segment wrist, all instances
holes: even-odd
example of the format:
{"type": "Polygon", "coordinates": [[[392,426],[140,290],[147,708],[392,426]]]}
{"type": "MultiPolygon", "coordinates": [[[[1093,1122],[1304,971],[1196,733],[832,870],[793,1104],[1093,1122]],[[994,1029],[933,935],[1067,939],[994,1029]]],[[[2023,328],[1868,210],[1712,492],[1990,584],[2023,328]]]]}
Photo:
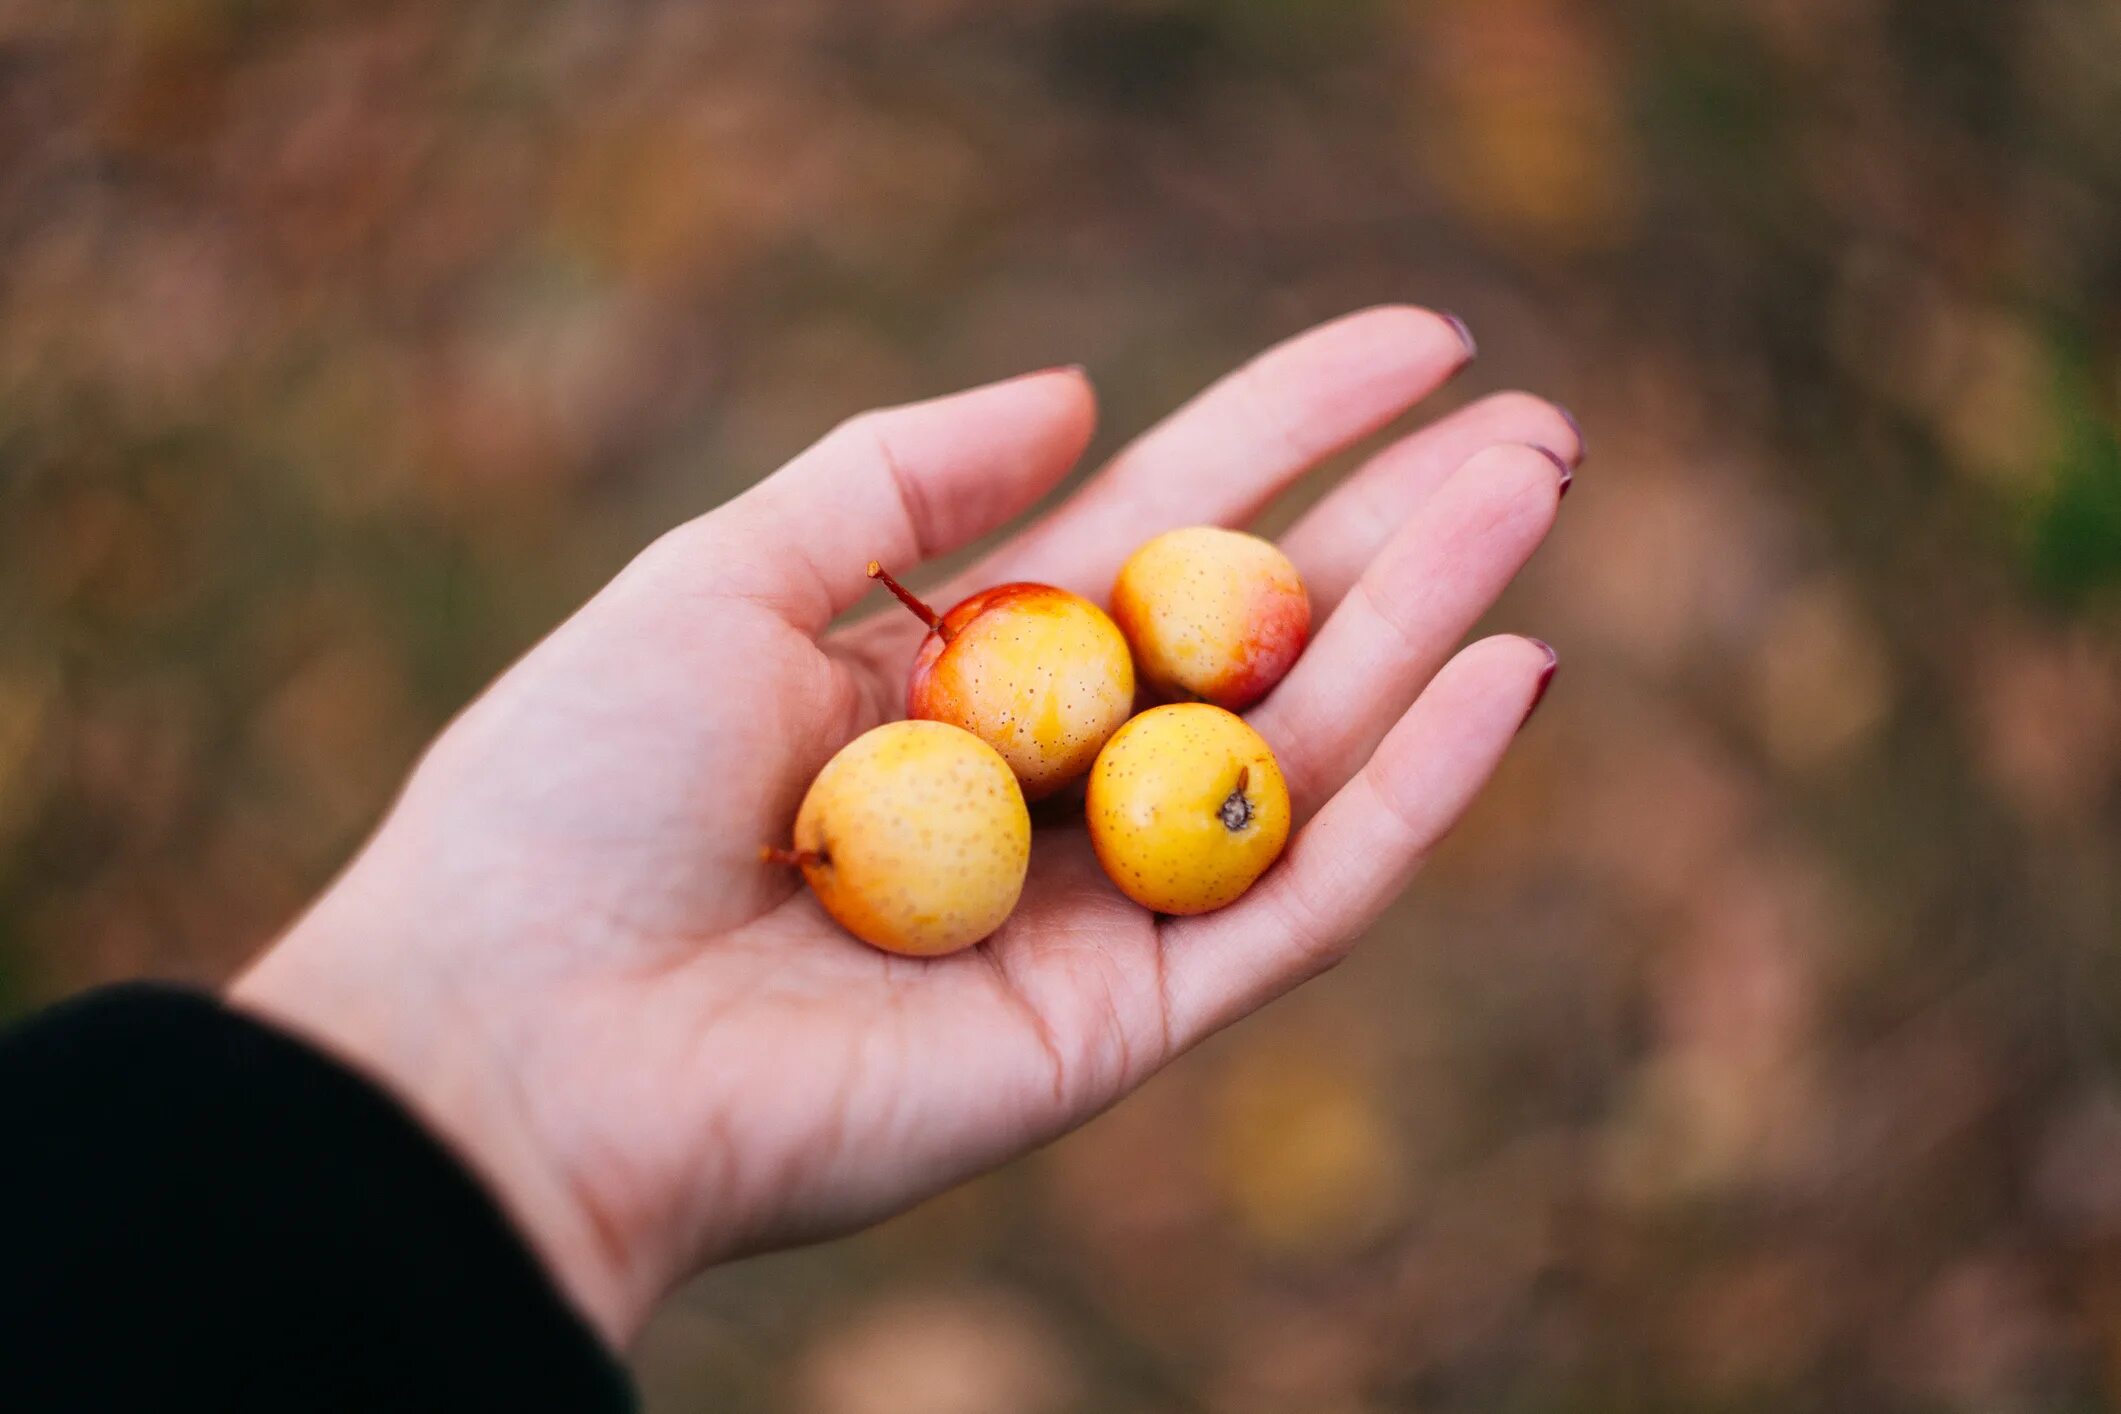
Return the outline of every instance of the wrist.
{"type": "Polygon", "coordinates": [[[619,1238],[596,1221],[538,1138],[522,1083],[476,1010],[453,1001],[444,987],[412,988],[404,980],[426,970],[400,966],[370,939],[333,938],[322,905],[229,985],[227,1002],[314,1045],[384,1089],[455,1154],[501,1209],[565,1297],[612,1350],[623,1349],[644,1321],[657,1293],[632,1289],[619,1238]]]}

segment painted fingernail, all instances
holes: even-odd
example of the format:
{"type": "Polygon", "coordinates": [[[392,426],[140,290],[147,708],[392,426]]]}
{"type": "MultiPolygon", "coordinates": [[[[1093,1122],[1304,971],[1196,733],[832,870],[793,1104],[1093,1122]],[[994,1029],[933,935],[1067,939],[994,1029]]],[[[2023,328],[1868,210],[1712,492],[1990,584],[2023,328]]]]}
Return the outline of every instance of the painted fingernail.
{"type": "Polygon", "coordinates": [[[1439,316],[1449,324],[1463,345],[1467,361],[1477,357],[1478,349],[1477,342],[1466,322],[1455,314],[1445,311],[1438,311],[1439,316]]]}
{"type": "Polygon", "coordinates": [[[1529,639],[1546,654],[1547,662],[1538,679],[1532,699],[1520,724],[1520,732],[1529,721],[1546,695],[1558,670],[1558,654],[1552,646],[1540,639],[1529,639]]]}
{"type": "Polygon", "coordinates": [[[1559,474],[1559,481],[1557,491],[1557,500],[1567,495],[1573,480],[1573,470],[1566,460],[1551,449],[1535,444],[1527,444],[1551,462],[1556,468],[1559,474]]]}
{"type": "Polygon", "coordinates": [[[1574,437],[1577,449],[1576,460],[1579,464],[1587,457],[1587,445],[1579,419],[1565,406],[1555,403],[1554,407],[1570,429],[1574,437]]]}

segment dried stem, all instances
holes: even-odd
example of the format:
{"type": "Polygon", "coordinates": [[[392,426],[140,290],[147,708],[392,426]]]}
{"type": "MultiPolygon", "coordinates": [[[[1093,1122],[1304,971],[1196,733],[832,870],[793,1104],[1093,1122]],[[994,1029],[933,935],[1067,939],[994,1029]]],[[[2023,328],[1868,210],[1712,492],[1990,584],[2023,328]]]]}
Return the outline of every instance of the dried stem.
{"type": "Polygon", "coordinates": [[[930,606],[909,591],[875,561],[870,561],[867,567],[867,576],[880,582],[932,631],[947,642],[954,636],[930,606]]]}

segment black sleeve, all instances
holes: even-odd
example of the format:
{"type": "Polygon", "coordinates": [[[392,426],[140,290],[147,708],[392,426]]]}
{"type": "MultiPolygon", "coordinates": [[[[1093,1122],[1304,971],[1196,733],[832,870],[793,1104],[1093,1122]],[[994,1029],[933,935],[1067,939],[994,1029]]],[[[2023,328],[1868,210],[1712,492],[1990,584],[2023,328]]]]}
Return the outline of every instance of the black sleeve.
{"type": "Polygon", "coordinates": [[[426,1410],[626,1410],[634,1404],[623,1370],[567,1303],[492,1200],[444,1148],[380,1090],[304,1044],[192,992],[136,984],[88,994],[0,1035],[0,1409],[426,1410]]]}

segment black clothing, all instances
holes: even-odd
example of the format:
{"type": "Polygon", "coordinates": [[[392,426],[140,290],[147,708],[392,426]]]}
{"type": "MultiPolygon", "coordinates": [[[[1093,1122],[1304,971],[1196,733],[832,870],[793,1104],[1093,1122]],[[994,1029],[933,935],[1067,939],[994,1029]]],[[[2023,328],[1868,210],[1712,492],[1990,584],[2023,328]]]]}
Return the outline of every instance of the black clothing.
{"type": "Polygon", "coordinates": [[[131,984],[86,994],[0,1035],[0,1273],[0,1408],[11,1410],[628,1410],[634,1401],[624,1372],[560,1292],[490,1197],[450,1153],[376,1086],[305,1044],[193,991],[131,984]]]}

